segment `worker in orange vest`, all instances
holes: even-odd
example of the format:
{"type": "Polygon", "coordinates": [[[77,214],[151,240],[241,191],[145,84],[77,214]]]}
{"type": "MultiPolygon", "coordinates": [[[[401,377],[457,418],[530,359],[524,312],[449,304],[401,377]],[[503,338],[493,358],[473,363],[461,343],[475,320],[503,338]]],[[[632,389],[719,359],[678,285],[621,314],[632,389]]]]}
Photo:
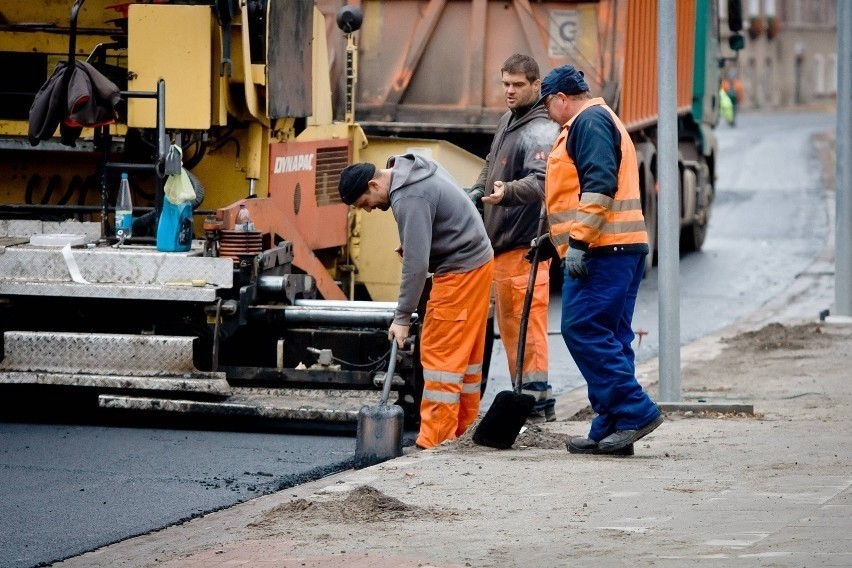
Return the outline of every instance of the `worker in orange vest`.
{"type": "Polygon", "coordinates": [[[569,64],[553,70],[543,79],[541,92],[548,115],[563,128],[548,157],[545,187],[550,237],[559,252],[564,272],[561,331],[567,347],[587,383],[588,397],[595,415],[588,436],[570,437],[566,444],[569,452],[583,454],[633,454],[633,444],[663,423],[662,413],[637,381],[632,343],[635,336],[631,326],[635,304],[649,249],[641,202],[635,146],[623,124],[601,97],[593,98],[581,72],[569,64]]]}

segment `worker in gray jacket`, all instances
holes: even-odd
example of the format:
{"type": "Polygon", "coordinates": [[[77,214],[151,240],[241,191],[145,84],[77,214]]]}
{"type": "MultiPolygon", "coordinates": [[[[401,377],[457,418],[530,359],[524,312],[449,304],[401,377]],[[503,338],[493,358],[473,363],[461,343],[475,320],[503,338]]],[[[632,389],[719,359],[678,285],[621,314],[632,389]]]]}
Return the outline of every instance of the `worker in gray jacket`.
{"type": "Polygon", "coordinates": [[[411,314],[416,310],[430,272],[433,280],[420,339],[420,356],[424,377],[420,431],[415,444],[421,448],[429,448],[462,435],[478,416],[486,329],[493,272],[493,252],[475,207],[462,188],[444,168],[434,161],[410,154],[390,157],[384,170],[367,163],[353,164],[344,169],[340,176],[339,192],[343,202],[365,211],[392,209],[399,230],[402,274],[395,318],[388,332],[389,339],[394,340],[401,346],[409,334],[411,314]]]}
{"type": "MultiPolygon", "coordinates": [[[[501,66],[501,77],[508,110],[500,119],[484,168],[468,193],[474,202],[481,199],[485,226],[495,253],[494,285],[496,309],[495,315],[507,356],[509,371],[514,382],[519,338],[519,327],[531,266],[526,257],[532,242],[539,234],[544,197],[544,182],[547,157],[558,133],[558,127],[549,118],[538,97],[541,85],[539,66],[531,56],[514,53],[501,66]]],[[[529,316],[521,372],[522,393],[534,396],[536,401],[528,422],[555,421],[555,401],[548,379],[548,338],[549,270],[553,248],[549,245],[546,256],[540,256],[529,316]]]]}

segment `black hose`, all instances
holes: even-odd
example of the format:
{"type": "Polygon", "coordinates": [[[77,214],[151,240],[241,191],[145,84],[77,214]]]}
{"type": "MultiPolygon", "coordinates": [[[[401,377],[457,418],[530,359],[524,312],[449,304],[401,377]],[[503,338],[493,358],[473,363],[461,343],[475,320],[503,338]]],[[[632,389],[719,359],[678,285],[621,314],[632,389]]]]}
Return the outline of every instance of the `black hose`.
{"type": "Polygon", "coordinates": [[[82,177],[78,175],[74,175],[69,183],[65,193],[59,200],[58,205],[66,205],[70,200],[73,195],[77,190],[81,188],[83,182],[82,177]]]}
{"type": "Polygon", "coordinates": [[[192,201],[192,208],[194,212],[201,204],[205,196],[205,190],[198,177],[187,169],[186,172],[190,180],[195,191],[196,198],[192,201]]]}
{"type": "Polygon", "coordinates": [[[85,205],[87,195],[89,190],[93,188],[99,188],[99,177],[93,174],[88,176],[84,181],[79,194],[78,199],[78,205],[85,205]]]}
{"type": "Polygon", "coordinates": [[[195,149],[191,157],[185,160],[184,167],[188,170],[190,170],[197,166],[206,154],[208,143],[200,139],[193,144],[195,149]]]}
{"type": "Polygon", "coordinates": [[[43,196],[42,195],[41,204],[45,205],[49,204],[51,198],[54,192],[60,186],[62,182],[62,178],[58,174],[54,174],[48,182],[47,187],[43,196]]]}
{"type": "Polygon", "coordinates": [[[25,189],[25,203],[29,205],[33,205],[33,195],[36,187],[40,186],[41,180],[41,176],[37,173],[32,175],[28,181],[27,185],[25,189]]]}

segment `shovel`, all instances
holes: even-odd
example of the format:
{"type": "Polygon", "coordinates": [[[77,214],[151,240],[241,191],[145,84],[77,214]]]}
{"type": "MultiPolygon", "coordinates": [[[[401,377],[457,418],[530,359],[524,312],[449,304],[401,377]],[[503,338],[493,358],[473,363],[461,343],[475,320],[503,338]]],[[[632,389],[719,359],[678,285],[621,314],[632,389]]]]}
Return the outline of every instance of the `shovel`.
{"type": "MultiPolygon", "coordinates": [[[[489,409],[478,425],[472,437],[474,443],[499,449],[507,449],[511,448],[530,414],[537,399],[530,394],[521,394],[523,363],[529,314],[533,297],[536,275],[540,258],[539,238],[536,238],[533,245],[533,255],[527,289],[520,321],[514,387],[513,391],[502,391],[496,395],[489,409]]],[[[538,233],[542,234],[544,226],[544,213],[543,211],[538,233]]]]}
{"type": "Polygon", "coordinates": [[[395,368],[398,348],[396,340],[392,340],[390,360],[384,382],[382,395],[379,405],[365,405],[359,411],[357,419],[357,431],[354,464],[356,469],[367,467],[398,457],[402,455],[402,438],[404,419],[404,412],[401,406],[387,404],[395,368]]]}

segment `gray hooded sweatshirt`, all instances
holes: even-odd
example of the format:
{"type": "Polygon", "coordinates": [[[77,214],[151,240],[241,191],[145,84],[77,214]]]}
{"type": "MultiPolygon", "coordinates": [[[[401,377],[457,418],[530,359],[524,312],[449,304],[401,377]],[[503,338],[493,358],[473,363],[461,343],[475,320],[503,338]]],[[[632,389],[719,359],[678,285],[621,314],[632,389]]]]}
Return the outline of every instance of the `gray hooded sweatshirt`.
{"type": "Polygon", "coordinates": [[[409,325],[411,314],[415,312],[429,272],[437,275],[468,272],[480,267],[493,258],[492,247],[475,207],[462,188],[449,172],[433,160],[411,154],[391,156],[387,163],[392,172],[389,194],[390,205],[397,223],[403,254],[403,263],[399,297],[394,322],[401,325],[409,325]]]}

